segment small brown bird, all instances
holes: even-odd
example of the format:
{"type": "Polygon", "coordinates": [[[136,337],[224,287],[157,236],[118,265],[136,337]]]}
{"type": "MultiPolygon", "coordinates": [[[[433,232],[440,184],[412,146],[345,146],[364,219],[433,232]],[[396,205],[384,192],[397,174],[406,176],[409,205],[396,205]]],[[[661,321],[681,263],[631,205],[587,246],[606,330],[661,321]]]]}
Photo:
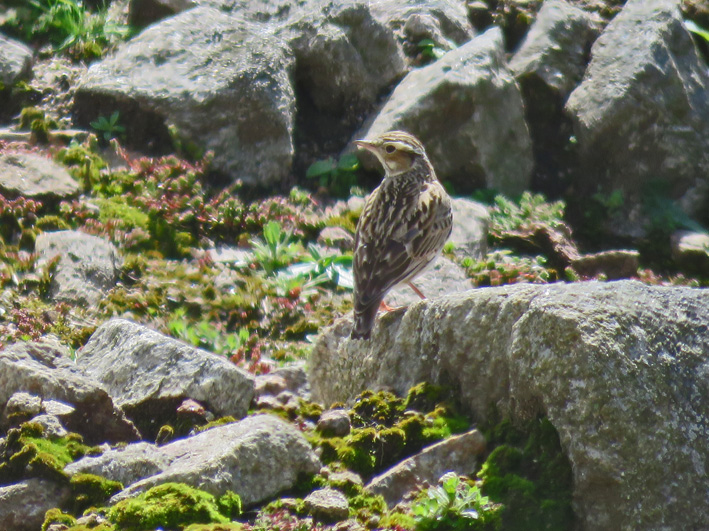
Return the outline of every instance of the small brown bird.
{"type": "Polygon", "coordinates": [[[423,294],[410,282],[430,266],[441,251],[452,230],[452,214],[450,198],[440,183],[420,141],[408,132],[392,131],[371,140],[357,140],[356,145],[372,152],[385,168],[385,175],[382,182],[367,199],[356,229],[354,259],[354,323],[351,334],[351,339],[369,339],[377,312],[387,293],[398,284],[408,283],[423,299],[423,294]]]}

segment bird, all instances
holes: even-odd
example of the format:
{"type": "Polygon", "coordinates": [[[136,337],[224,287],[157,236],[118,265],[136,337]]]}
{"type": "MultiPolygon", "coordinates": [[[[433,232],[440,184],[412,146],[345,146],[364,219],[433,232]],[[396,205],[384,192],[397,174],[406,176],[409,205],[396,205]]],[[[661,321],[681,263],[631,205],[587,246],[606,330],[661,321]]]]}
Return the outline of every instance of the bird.
{"type": "Polygon", "coordinates": [[[366,340],[370,338],[377,312],[387,293],[397,285],[408,284],[422,298],[426,298],[411,282],[431,265],[441,252],[451,232],[453,221],[451,199],[439,181],[422,143],[410,133],[401,131],[389,131],[371,140],[355,140],[356,145],[373,153],[386,171],[382,182],[370,195],[366,201],[356,228],[353,264],[354,288],[354,320],[350,338],[366,340]]]}

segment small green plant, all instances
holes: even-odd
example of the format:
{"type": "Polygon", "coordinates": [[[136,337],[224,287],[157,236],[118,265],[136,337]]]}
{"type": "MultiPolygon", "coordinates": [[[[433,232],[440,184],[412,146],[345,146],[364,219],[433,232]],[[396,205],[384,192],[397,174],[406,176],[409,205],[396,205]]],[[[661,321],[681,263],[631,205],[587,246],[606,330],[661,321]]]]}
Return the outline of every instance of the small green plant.
{"type": "Polygon", "coordinates": [[[114,45],[118,40],[126,38],[130,32],[130,27],[117,25],[107,21],[107,13],[105,9],[95,13],[87,10],[82,2],[75,0],[10,0],[11,7],[0,20],[0,28],[30,43],[42,43],[49,42],[57,52],[65,52],[76,59],[85,59],[100,58],[106,49],[114,45]]]}
{"type": "Polygon", "coordinates": [[[91,127],[101,134],[102,138],[107,142],[124,134],[126,130],[124,126],[120,125],[118,122],[120,115],[119,111],[114,111],[108,119],[104,116],[99,116],[98,119],[90,123],[91,127]]]}
{"type": "Polygon", "coordinates": [[[521,282],[544,283],[556,280],[557,275],[555,271],[546,267],[546,258],[540,255],[533,257],[521,257],[514,255],[509,249],[499,249],[488,253],[484,259],[476,261],[469,257],[464,258],[461,265],[467,269],[468,274],[477,286],[496,286],[521,282]]]}
{"type": "Polygon", "coordinates": [[[339,197],[346,197],[350,195],[350,191],[357,183],[357,171],[360,166],[358,157],[354,154],[345,154],[336,162],[332,157],[314,162],[306,171],[306,179],[317,179],[319,186],[326,189],[333,195],[339,197]]]}
{"type": "Polygon", "coordinates": [[[421,492],[412,506],[416,527],[416,531],[493,530],[500,528],[500,514],[501,506],[492,503],[488,497],[483,496],[478,486],[467,481],[454,473],[448,473],[441,478],[438,486],[431,487],[421,492]]]}
{"type": "Polygon", "coordinates": [[[422,57],[427,59],[434,60],[434,61],[439,59],[446,53],[444,49],[436,45],[435,41],[429,38],[425,38],[427,39],[423,39],[417,43],[417,47],[422,57]]]}
{"type": "Polygon", "coordinates": [[[173,315],[167,326],[173,336],[196,347],[201,348],[230,357],[236,353],[248,340],[250,335],[247,328],[243,328],[237,333],[226,333],[208,321],[203,320],[193,324],[187,320],[185,310],[179,308],[173,315]]]}
{"type": "Polygon", "coordinates": [[[709,30],[700,26],[691,20],[685,20],[685,24],[688,30],[692,33],[700,37],[709,43],[709,30]]]}
{"type": "Polygon", "coordinates": [[[291,231],[283,230],[280,223],[274,221],[270,221],[263,227],[263,238],[252,239],[251,242],[253,248],[255,261],[269,274],[290,264],[294,259],[302,250],[302,245],[294,239],[291,231]]]}
{"type": "Polygon", "coordinates": [[[490,209],[490,233],[495,239],[511,233],[525,233],[540,225],[546,225],[553,228],[563,223],[565,205],[564,201],[548,202],[543,195],[524,192],[517,202],[500,195],[494,198],[495,206],[490,209]]]}

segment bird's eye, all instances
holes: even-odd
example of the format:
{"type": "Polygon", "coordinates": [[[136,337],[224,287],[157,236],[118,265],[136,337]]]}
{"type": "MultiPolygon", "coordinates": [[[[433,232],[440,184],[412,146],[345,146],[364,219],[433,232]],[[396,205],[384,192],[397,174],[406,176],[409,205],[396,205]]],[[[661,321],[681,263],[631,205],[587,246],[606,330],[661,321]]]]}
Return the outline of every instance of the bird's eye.
{"type": "Polygon", "coordinates": [[[394,145],[388,144],[390,145],[386,145],[385,149],[386,153],[390,154],[394,153],[396,149],[394,145]]]}

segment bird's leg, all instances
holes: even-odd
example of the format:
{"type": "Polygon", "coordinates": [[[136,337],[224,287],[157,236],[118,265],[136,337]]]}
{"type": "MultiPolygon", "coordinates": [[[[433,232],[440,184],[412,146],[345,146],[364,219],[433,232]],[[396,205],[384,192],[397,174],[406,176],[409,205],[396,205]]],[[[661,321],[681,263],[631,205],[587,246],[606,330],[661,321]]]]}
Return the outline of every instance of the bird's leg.
{"type": "Polygon", "coordinates": [[[408,286],[422,299],[426,299],[425,295],[411,282],[407,282],[408,286]]]}
{"type": "Polygon", "coordinates": [[[380,305],[379,309],[383,311],[388,312],[395,310],[396,308],[389,306],[386,302],[382,301],[380,304],[380,305]]]}

